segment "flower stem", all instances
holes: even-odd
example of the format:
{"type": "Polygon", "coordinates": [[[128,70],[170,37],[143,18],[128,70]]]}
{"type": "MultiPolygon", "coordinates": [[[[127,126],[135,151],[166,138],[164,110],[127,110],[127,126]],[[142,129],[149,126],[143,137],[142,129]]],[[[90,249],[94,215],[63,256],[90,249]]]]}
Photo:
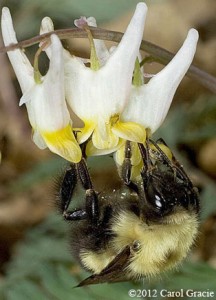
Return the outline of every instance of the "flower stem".
{"type": "Polygon", "coordinates": [[[41,84],[42,83],[41,78],[42,77],[40,73],[38,64],[39,60],[39,57],[42,51],[42,48],[39,48],[36,53],[34,57],[34,79],[37,84],[41,84]]]}
{"type": "MultiPolygon", "coordinates": [[[[83,29],[75,28],[70,28],[64,29],[57,30],[47,33],[40,35],[34,37],[6,47],[0,47],[0,53],[2,53],[13,50],[19,48],[23,48],[31,46],[45,40],[49,38],[51,34],[56,34],[60,39],[77,38],[87,38],[87,33],[83,29]]],[[[208,89],[214,93],[216,93],[216,78],[203,70],[193,65],[191,65],[186,75],[195,80],[208,89]]],[[[154,60],[159,62],[164,65],[168,64],[174,56],[172,53],[162,48],[147,41],[143,40],[140,49],[150,54],[154,59],[154,60]]],[[[93,38],[98,39],[112,41],[116,42],[120,42],[123,35],[123,33],[92,27],[90,27],[93,38]]]]}

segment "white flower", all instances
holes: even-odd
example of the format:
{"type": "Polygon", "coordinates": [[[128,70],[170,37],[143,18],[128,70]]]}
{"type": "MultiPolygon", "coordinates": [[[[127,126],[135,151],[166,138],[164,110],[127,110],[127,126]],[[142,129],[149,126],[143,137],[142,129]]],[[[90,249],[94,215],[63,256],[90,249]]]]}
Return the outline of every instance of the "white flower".
{"type": "MultiPolygon", "coordinates": [[[[132,85],[129,102],[125,109],[120,116],[120,120],[123,122],[135,122],[145,127],[148,131],[148,135],[152,134],[160,127],[166,116],[170,107],[175,92],[181,81],[191,64],[195,53],[198,39],[198,32],[194,29],[190,29],[183,45],[168,65],[161,70],[157,75],[153,76],[147,84],[132,85]]],[[[132,151],[132,159],[134,168],[133,173],[139,174],[142,164],[140,155],[137,151],[137,145],[132,145],[136,151],[132,151]]],[[[125,141],[120,149],[115,154],[115,159],[118,165],[122,165],[123,164],[125,149],[125,141]]],[[[144,80],[140,80],[140,82],[144,82],[144,80]]]]}
{"type": "MultiPolygon", "coordinates": [[[[33,129],[33,139],[39,148],[43,148],[47,147],[53,152],[63,157],[68,161],[77,162],[81,160],[81,150],[73,134],[70,117],[66,104],[64,86],[64,71],[63,48],[60,41],[56,35],[51,35],[50,58],[50,63],[48,73],[43,77],[37,78],[34,70],[24,52],[20,49],[13,50],[8,52],[8,55],[15,72],[24,96],[20,99],[20,106],[25,102],[27,109],[30,122],[33,129]]],[[[2,11],[2,33],[5,46],[13,43],[17,43],[16,35],[13,26],[12,20],[9,9],[5,7],[2,11]]]]}
{"type": "Polygon", "coordinates": [[[165,67],[146,84],[143,84],[139,86],[132,86],[129,103],[121,115],[121,121],[126,122],[136,122],[142,125],[146,128],[150,129],[151,133],[153,133],[160,127],[166,116],[170,107],[174,95],[176,90],[191,64],[195,54],[198,37],[198,32],[194,29],[190,29],[183,45],[178,52],[166,67],[165,67]]]}
{"type": "MultiPolygon", "coordinates": [[[[65,83],[66,99],[75,114],[83,121],[85,125],[78,137],[80,143],[84,142],[92,135],[92,142],[95,148],[103,150],[105,154],[108,151],[114,151],[119,144],[121,138],[123,138],[142,143],[145,139],[145,129],[140,125],[133,122],[120,122],[119,117],[127,104],[129,97],[134,66],[135,61],[138,54],[140,45],[142,38],[147,8],[145,3],[139,3],[136,8],[135,12],[125,33],[121,41],[114,51],[109,56],[104,48],[96,54],[99,58],[100,65],[99,69],[92,69],[85,66],[80,58],[65,56],[65,83]],[[105,55],[102,58],[101,53],[105,55]]],[[[101,46],[101,44],[96,44],[96,52],[101,46]]]]}

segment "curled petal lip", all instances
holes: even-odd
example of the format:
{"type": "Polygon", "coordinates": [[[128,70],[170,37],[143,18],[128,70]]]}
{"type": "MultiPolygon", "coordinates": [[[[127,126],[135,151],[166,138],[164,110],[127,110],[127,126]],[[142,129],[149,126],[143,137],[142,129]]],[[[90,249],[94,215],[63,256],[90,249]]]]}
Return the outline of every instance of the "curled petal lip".
{"type": "Polygon", "coordinates": [[[81,150],[75,138],[71,127],[69,123],[67,126],[57,131],[52,132],[48,132],[42,131],[41,134],[46,143],[51,151],[61,156],[67,160],[72,162],[77,163],[81,160],[82,154],[81,150]]]}

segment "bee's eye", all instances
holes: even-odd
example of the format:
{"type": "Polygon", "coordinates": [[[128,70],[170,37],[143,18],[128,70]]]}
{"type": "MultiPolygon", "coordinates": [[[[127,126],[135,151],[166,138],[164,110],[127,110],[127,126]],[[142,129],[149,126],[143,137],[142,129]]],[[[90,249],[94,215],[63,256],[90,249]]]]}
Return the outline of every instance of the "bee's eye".
{"type": "Polygon", "coordinates": [[[139,251],[141,247],[141,243],[137,240],[135,240],[132,245],[131,249],[135,252],[138,252],[139,251]]]}
{"type": "Polygon", "coordinates": [[[147,197],[146,197],[150,211],[157,214],[162,215],[168,214],[173,208],[175,203],[175,199],[173,195],[173,191],[170,187],[169,181],[168,184],[165,180],[161,183],[160,181],[156,180],[150,180],[146,189],[146,193],[147,197]]]}
{"type": "Polygon", "coordinates": [[[148,197],[148,199],[152,206],[158,211],[163,210],[165,204],[165,200],[164,199],[163,194],[158,191],[157,190],[154,186],[153,184],[147,187],[148,197]]]}
{"type": "Polygon", "coordinates": [[[155,206],[159,209],[161,209],[163,205],[162,198],[159,196],[161,195],[155,194],[154,197],[155,206]]]}

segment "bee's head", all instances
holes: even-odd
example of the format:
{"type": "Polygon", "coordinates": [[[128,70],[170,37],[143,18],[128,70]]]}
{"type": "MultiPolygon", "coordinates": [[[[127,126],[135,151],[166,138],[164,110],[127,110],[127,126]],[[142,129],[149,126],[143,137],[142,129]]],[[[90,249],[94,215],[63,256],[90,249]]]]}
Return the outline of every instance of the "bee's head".
{"type": "Polygon", "coordinates": [[[193,211],[197,212],[199,207],[199,203],[198,196],[195,189],[186,181],[178,177],[176,173],[170,172],[163,172],[159,170],[155,170],[147,179],[147,183],[144,187],[144,191],[145,195],[144,199],[145,203],[145,211],[146,217],[150,218],[159,218],[170,214],[180,207],[184,209],[193,211]]]}

